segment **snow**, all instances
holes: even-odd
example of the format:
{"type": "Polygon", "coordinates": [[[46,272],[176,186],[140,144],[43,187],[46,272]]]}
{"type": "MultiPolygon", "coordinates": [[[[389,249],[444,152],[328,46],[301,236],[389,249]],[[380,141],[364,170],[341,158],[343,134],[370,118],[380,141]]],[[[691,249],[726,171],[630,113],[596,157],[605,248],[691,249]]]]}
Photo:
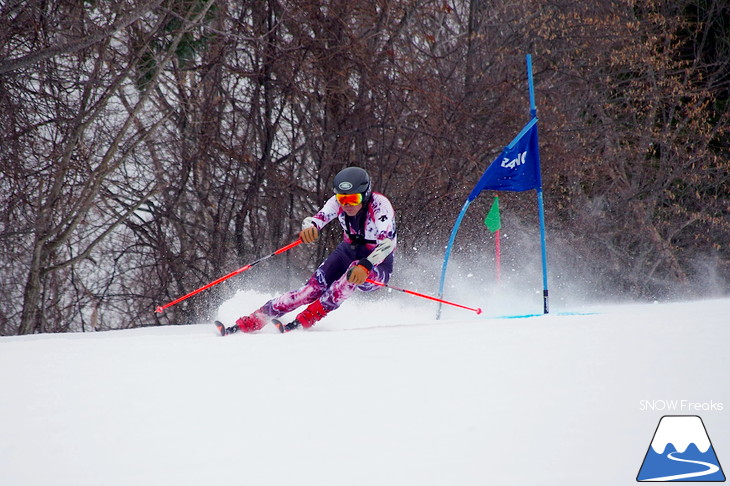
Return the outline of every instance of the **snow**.
{"type": "Polygon", "coordinates": [[[700,418],[696,416],[695,417],[679,416],[667,416],[661,420],[651,444],[652,449],[659,454],[663,454],[665,449],[668,444],[672,443],[677,452],[682,453],[686,451],[690,444],[695,444],[700,452],[705,453],[710,448],[711,444],[700,418]]]}
{"type": "MultiPolygon", "coordinates": [[[[730,463],[730,388],[727,383],[730,299],[654,304],[609,304],[559,309],[544,317],[500,318],[479,302],[465,301],[464,305],[485,307],[485,316],[453,308],[438,322],[433,302],[381,290],[381,300],[354,298],[312,329],[281,335],[268,328],[257,334],[219,337],[211,323],[82,334],[0,337],[0,480],[3,485],[283,485],[545,485],[633,484],[662,415],[701,415],[721,464],[730,463]]],[[[260,306],[268,295],[242,292],[220,306],[220,317],[229,321],[260,306]]]]}

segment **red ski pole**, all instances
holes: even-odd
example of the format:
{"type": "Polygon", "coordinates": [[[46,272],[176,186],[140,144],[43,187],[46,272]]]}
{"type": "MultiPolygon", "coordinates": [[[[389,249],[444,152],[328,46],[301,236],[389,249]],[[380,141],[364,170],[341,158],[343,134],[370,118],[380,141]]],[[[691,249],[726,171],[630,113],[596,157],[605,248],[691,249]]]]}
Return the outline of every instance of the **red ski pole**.
{"type": "Polygon", "coordinates": [[[408,290],[391,286],[382,282],[376,281],[368,278],[366,281],[371,283],[398,291],[413,295],[427,299],[446,304],[450,305],[464,309],[475,312],[478,315],[482,313],[482,308],[472,308],[444,300],[434,297],[408,290]]]}
{"type": "Polygon", "coordinates": [[[255,265],[269,258],[284,252],[302,243],[301,238],[287,245],[266,256],[259,259],[236,270],[185,295],[163,306],[158,306],[155,311],[157,313],[162,313],[164,309],[174,305],[192,296],[224,281],[225,280],[243,272],[249,269],[255,265]]]}

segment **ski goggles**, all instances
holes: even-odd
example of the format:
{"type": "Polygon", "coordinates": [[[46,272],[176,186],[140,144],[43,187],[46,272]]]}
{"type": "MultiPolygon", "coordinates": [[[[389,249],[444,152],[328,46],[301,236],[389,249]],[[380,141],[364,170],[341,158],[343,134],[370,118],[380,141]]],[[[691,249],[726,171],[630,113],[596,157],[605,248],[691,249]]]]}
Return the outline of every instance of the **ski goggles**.
{"type": "Polygon", "coordinates": [[[339,204],[343,206],[356,206],[362,204],[363,198],[362,193],[356,193],[354,194],[336,194],[335,196],[339,204]]]}

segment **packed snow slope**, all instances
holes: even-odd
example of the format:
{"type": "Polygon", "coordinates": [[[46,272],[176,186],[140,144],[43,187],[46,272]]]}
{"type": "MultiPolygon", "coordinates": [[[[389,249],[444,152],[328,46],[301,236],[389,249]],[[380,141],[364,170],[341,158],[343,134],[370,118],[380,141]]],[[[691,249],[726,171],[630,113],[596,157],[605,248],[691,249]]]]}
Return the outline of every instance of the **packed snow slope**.
{"type": "MultiPolygon", "coordinates": [[[[218,336],[212,323],[96,333],[0,338],[0,483],[7,486],[252,485],[630,485],[634,481],[662,415],[700,415],[722,466],[730,467],[730,355],[730,299],[639,305],[606,305],[559,311],[543,316],[513,318],[455,310],[436,321],[434,304],[412,297],[385,293],[381,302],[353,299],[312,329],[281,335],[269,327],[254,335],[218,336]]],[[[259,305],[269,296],[242,292],[220,307],[219,316],[229,322],[259,305]]]]}

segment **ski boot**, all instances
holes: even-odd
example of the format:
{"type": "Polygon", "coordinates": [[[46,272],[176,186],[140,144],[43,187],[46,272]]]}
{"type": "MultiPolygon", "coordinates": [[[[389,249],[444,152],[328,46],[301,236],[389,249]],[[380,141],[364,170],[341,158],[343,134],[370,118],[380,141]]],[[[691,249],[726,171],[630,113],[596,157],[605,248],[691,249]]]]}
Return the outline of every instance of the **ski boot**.
{"type": "Polygon", "coordinates": [[[247,333],[259,330],[263,328],[267,323],[270,318],[260,309],[250,315],[239,318],[236,322],[236,324],[241,331],[247,333]]]}
{"type": "Polygon", "coordinates": [[[261,329],[267,324],[269,317],[259,309],[250,315],[239,318],[236,322],[234,326],[227,327],[219,321],[215,321],[215,324],[220,334],[224,336],[241,331],[245,333],[253,332],[261,329]]]}

